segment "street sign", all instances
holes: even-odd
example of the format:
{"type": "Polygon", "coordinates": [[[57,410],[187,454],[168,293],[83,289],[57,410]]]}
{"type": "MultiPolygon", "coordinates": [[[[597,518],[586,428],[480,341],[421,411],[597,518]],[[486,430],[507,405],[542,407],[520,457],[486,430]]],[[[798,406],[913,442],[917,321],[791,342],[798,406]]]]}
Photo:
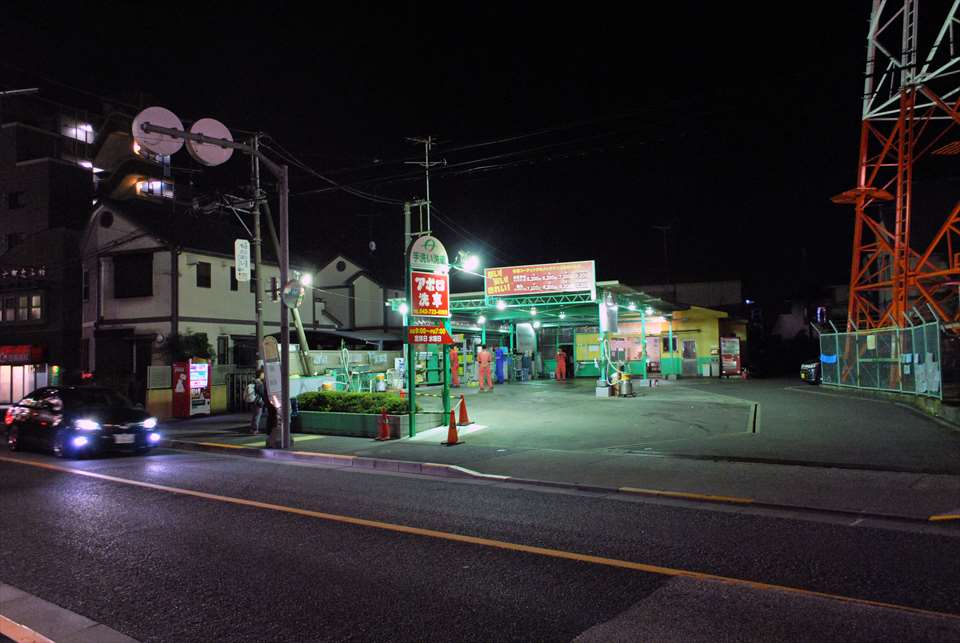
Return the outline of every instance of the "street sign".
{"type": "Polygon", "coordinates": [[[594,260],[586,261],[490,268],[484,270],[485,284],[485,293],[487,297],[499,297],[523,295],[544,295],[577,292],[596,292],[594,260]]]}
{"type": "Polygon", "coordinates": [[[280,352],[277,339],[271,336],[266,336],[263,340],[262,352],[264,360],[266,387],[268,398],[270,403],[279,408],[280,404],[279,400],[282,388],[281,373],[280,352]]]}
{"type": "Polygon", "coordinates": [[[412,317],[450,317],[449,302],[449,275],[443,274],[411,271],[412,294],[412,317]]]}
{"type": "Polygon", "coordinates": [[[435,270],[440,269],[445,271],[449,269],[449,263],[446,251],[442,243],[435,237],[428,235],[424,235],[416,239],[411,248],[410,253],[410,267],[415,268],[429,270],[435,270]]]}
{"type": "Polygon", "coordinates": [[[285,284],[281,294],[281,299],[286,307],[292,309],[297,308],[302,304],[305,293],[305,290],[298,279],[292,279],[285,284]]]}
{"type": "Polygon", "coordinates": [[[413,344],[454,344],[453,339],[443,326],[416,326],[408,328],[408,343],[413,344]]]}
{"type": "Polygon", "coordinates": [[[251,278],[250,253],[250,241],[243,239],[237,239],[235,242],[235,277],[237,282],[248,282],[251,278]]]}

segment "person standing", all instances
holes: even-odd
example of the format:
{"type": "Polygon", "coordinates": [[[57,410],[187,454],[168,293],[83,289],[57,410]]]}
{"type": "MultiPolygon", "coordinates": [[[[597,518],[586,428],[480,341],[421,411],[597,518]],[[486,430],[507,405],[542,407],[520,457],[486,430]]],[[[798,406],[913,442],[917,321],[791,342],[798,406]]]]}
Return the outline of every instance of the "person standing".
{"type": "Polygon", "coordinates": [[[263,367],[257,369],[255,378],[253,382],[252,416],[250,430],[251,435],[260,433],[260,422],[265,406],[266,395],[264,382],[265,374],[263,367]]]}
{"type": "Polygon", "coordinates": [[[449,355],[449,359],[451,382],[451,386],[459,388],[460,384],[459,367],[459,353],[456,344],[450,347],[449,355]]]}
{"type": "Polygon", "coordinates": [[[555,378],[559,381],[566,381],[566,354],[562,348],[558,348],[556,355],[556,363],[555,378]]]}
{"type": "Polygon", "coordinates": [[[493,386],[491,368],[493,357],[485,345],[481,345],[481,348],[477,358],[479,374],[479,389],[482,393],[487,386],[493,392],[493,386]]]}

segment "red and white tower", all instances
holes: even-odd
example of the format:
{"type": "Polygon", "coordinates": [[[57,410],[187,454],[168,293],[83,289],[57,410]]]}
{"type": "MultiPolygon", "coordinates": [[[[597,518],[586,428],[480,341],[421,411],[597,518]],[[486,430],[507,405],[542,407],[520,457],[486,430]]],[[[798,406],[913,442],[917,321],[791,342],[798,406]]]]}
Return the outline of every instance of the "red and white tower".
{"type": "Polygon", "coordinates": [[[847,330],[909,325],[916,309],[929,320],[931,311],[950,328],[960,329],[960,290],[960,200],[948,211],[914,212],[914,171],[921,163],[954,162],[942,157],[960,154],[960,44],[957,40],[959,0],[923,7],[924,28],[920,30],[919,0],[886,1],[874,0],[869,25],[857,182],[856,187],[832,198],[834,202],[855,205],[855,221],[847,330]],[[928,230],[911,238],[911,222],[943,222],[931,238],[928,230]]]}

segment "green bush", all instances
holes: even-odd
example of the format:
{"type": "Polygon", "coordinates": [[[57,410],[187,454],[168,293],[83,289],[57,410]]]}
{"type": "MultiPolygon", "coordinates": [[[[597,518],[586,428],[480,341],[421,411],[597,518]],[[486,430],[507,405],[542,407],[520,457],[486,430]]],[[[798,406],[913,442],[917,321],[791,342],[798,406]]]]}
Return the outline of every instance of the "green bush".
{"type": "MultiPolygon", "coordinates": [[[[297,397],[300,411],[333,412],[367,414],[380,414],[384,408],[389,415],[400,415],[407,414],[409,409],[409,401],[405,399],[400,399],[399,395],[387,393],[353,392],[320,391],[316,392],[304,392],[297,397]]],[[[417,405],[418,412],[422,409],[417,405]]]]}

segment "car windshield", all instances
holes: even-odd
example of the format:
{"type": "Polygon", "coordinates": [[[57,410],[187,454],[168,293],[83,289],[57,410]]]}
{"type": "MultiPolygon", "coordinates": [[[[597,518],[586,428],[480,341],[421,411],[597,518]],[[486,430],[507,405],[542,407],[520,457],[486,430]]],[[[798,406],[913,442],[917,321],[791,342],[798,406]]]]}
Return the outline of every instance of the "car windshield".
{"type": "Polygon", "coordinates": [[[90,389],[81,389],[65,390],[61,392],[61,397],[66,406],[71,407],[129,407],[133,405],[124,397],[108,389],[88,388],[90,389]]]}

